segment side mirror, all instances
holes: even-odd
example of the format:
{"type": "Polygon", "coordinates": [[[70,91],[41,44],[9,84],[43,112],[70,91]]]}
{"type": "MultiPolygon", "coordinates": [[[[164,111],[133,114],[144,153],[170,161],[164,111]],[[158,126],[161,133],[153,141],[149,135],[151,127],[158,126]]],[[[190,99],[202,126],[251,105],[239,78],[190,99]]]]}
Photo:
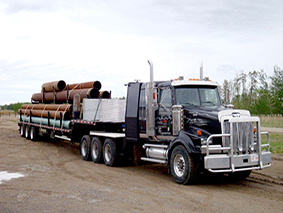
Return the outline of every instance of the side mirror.
{"type": "Polygon", "coordinates": [[[225,105],[225,108],[229,108],[232,109],[234,108],[234,105],[232,104],[229,104],[225,105]]]}

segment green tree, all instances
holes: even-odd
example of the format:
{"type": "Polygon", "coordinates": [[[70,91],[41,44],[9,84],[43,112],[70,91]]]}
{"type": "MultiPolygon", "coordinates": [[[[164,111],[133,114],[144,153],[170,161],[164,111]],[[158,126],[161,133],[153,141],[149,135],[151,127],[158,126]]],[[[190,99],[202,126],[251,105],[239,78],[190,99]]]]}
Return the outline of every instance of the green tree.
{"type": "Polygon", "coordinates": [[[271,78],[271,85],[272,103],[273,103],[272,106],[273,110],[272,110],[274,114],[283,114],[283,70],[278,67],[279,66],[274,66],[274,73],[272,77],[271,78]]]}
{"type": "Polygon", "coordinates": [[[256,114],[270,114],[272,113],[271,106],[271,93],[270,88],[268,84],[268,77],[264,71],[262,69],[259,73],[258,71],[258,79],[260,84],[259,85],[258,89],[256,90],[257,94],[257,98],[255,101],[255,103],[253,109],[253,113],[256,114]]]}
{"type": "Polygon", "coordinates": [[[255,104],[256,98],[257,100],[257,95],[256,91],[258,87],[258,72],[254,70],[255,71],[251,71],[248,73],[249,81],[250,79],[249,92],[248,94],[249,98],[249,103],[252,109],[255,104]]]}

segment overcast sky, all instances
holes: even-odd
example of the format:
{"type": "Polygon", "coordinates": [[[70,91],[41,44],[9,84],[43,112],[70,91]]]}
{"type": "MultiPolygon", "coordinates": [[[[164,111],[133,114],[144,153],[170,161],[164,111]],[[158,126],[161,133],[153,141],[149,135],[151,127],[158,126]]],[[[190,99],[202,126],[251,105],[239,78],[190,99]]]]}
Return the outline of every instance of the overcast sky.
{"type": "Polygon", "coordinates": [[[126,96],[126,88],[124,84],[134,80],[149,81],[149,66],[146,59],[152,59],[154,66],[154,80],[168,80],[182,76],[186,78],[199,78],[199,69],[201,60],[204,66],[204,76],[208,76],[220,84],[226,79],[233,79],[237,72],[263,69],[270,77],[273,73],[273,66],[277,65],[282,68],[283,58],[283,37],[282,33],[283,21],[283,0],[176,0],[130,0],[44,0],[0,0],[0,105],[19,102],[29,102],[33,93],[40,92],[42,83],[59,80],[64,80],[67,84],[99,80],[102,84],[102,90],[112,90],[112,97],[119,97],[126,96]]]}

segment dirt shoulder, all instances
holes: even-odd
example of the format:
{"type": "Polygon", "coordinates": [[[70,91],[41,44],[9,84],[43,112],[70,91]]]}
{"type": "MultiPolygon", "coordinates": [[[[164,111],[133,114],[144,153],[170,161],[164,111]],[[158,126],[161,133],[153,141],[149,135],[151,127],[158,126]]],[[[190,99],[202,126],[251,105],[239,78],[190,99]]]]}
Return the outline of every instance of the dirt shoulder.
{"type": "Polygon", "coordinates": [[[283,134],[283,128],[279,128],[265,127],[261,127],[261,131],[264,132],[266,131],[270,133],[279,134],[283,134]]]}
{"type": "Polygon", "coordinates": [[[283,165],[282,156],[273,156],[272,166],[265,170],[252,172],[251,176],[246,181],[234,182],[225,176],[209,175],[203,175],[195,185],[184,186],[176,184],[168,173],[166,166],[157,164],[144,164],[136,166],[126,166],[113,168],[91,162],[82,161],[77,145],[62,141],[43,141],[33,142],[20,137],[15,117],[1,116],[0,121],[0,172],[19,173],[25,176],[0,183],[0,212],[233,212],[282,212],[283,206],[283,165]]]}

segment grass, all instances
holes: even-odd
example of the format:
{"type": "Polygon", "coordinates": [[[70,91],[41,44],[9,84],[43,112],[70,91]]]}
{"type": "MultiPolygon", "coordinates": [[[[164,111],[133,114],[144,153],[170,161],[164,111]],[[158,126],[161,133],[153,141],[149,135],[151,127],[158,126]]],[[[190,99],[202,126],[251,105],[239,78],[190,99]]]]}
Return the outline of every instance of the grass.
{"type": "MultiPolygon", "coordinates": [[[[283,154],[283,134],[270,133],[270,151],[275,154],[283,154]]],[[[261,124],[262,127],[268,127],[283,128],[283,117],[281,116],[275,117],[277,116],[260,116],[261,124]]],[[[267,142],[267,138],[264,136],[262,136],[262,142],[265,143],[267,142]]]]}
{"type": "MultiPolygon", "coordinates": [[[[271,132],[270,137],[270,151],[275,154],[283,154],[283,134],[272,134],[271,132]]],[[[263,144],[267,142],[267,138],[266,136],[262,136],[262,142],[263,144]]]]}
{"type": "Polygon", "coordinates": [[[283,128],[283,117],[281,116],[259,116],[260,118],[262,128],[263,127],[270,127],[283,128]]]}

